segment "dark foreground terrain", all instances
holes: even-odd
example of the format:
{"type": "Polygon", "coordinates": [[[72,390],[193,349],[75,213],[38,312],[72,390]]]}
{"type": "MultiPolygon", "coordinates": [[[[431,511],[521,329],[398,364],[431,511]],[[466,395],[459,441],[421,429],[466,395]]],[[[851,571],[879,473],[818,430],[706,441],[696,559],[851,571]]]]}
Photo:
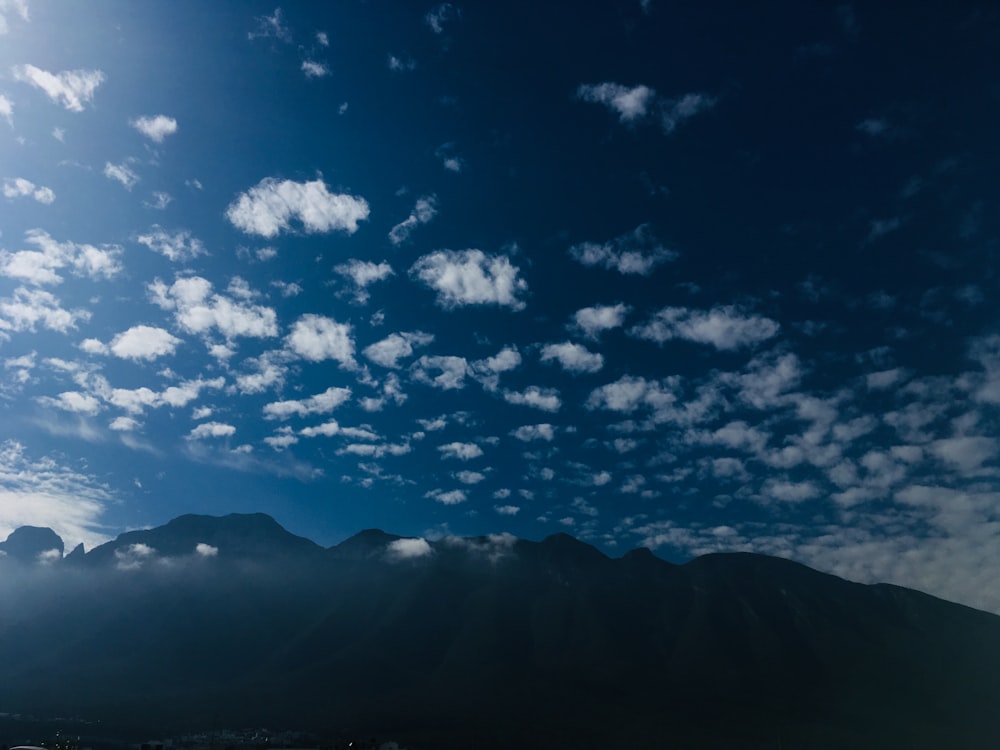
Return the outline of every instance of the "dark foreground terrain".
{"type": "Polygon", "coordinates": [[[812,748],[996,748],[1000,736],[1000,618],[894,585],[857,585],[781,559],[745,554],[712,554],[675,567],[640,548],[614,560],[565,534],[534,542],[505,537],[446,539],[429,544],[368,530],[328,550],[286,532],[267,515],[185,516],[157,529],[132,532],[86,553],[80,548],[63,558],[41,554],[63,543],[47,530],[21,529],[0,546],[0,712],[76,717],[148,736],[225,726],[275,726],[391,737],[413,748],[812,748]]]}

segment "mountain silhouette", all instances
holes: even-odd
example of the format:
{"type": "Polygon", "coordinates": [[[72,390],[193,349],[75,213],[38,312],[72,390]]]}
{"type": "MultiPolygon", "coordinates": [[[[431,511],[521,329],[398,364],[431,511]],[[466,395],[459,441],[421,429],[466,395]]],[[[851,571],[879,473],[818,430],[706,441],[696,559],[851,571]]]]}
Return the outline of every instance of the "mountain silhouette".
{"type": "Polygon", "coordinates": [[[48,528],[28,526],[24,526],[13,531],[4,542],[0,542],[0,551],[6,556],[23,563],[34,563],[39,561],[41,557],[54,550],[58,552],[58,557],[62,557],[64,550],[64,542],[55,532],[48,528]]]}
{"type": "Polygon", "coordinates": [[[130,532],[63,565],[0,566],[0,575],[27,581],[21,589],[0,589],[18,605],[0,601],[0,704],[10,711],[86,717],[146,734],[218,726],[279,726],[393,736],[416,748],[547,748],[716,747],[885,748],[994,747],[1000,728],[1000,617],[896,586],[855,584],[784,559],[744,553],[712,554],[675,566],[640,548],[615,559],[564,533],[535,542],[503,535],[421,541],[369,529],[327,550],[285,531],[268,516],[183,516],[157,529],[130,532]]]}

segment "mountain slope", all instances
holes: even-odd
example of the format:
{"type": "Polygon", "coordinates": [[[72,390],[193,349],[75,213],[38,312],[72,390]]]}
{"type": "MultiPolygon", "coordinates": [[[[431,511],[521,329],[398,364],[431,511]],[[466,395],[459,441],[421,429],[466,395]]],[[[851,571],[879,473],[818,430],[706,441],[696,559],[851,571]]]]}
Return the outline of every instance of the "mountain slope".
{"type": "Polygon", "coordinates": [[[3,710],[85,715],[142,729],[240,725],[278,725],[388,733],[420,747],[629,747],[640,744],[710,747],[909,747],[992,747],[1000,728],[1000,618],[895,586],[854,584],[785,560],[749,554],[711,554],[676,567],[640,549],[614,560],[565,534],[534,542],[499,536],[398,545],[401,538],[371,529],[327,551],[287,533],[265,516],[219,518],[183,517],[159,529],[130,533],[85,555],[85,564],[39,567],[32,595],[20,597],[16,615],[0,616],[0,657],[7,676],[0,688],[3,710]],[[138,543],[154,550],[141,559],[121,554],[138,543]],[[209,556],[192,553],[198,542],[218,550],[209,556]]]}

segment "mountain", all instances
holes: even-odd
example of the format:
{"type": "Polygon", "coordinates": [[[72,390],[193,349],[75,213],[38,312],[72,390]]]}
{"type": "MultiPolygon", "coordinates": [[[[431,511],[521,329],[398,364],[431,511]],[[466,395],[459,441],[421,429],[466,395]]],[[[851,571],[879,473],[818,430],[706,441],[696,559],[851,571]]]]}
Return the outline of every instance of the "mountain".
{"type": "Polygon", "coordinates": [[[615,559],[564,533],[535,542],[502,535],[424,542],[369,529],[327,550],[290,534],[266,516],[184,516],[159,529],[128,533],[84,555],[82,562],[17,569],[31,584],[0,592],[17,603],[0,601],[1,710],[90,717],[145,734],[217,726],[278,726],[392,736],[415,748],[629,748],[638,746],[778,748],[994,747],[1000,728],[1000,618],[897,586],[854,584],[787,560],[751,554],[713,554],[675,566],[640,548],[615,559]],[[199,543],[216,551],[197,553],[199,543]]]}
{"type": "Polygon", "coordinates": [[[57,557],[62,557],[64,550],[64,542],[55,532],[48,528],[25,526],[14,530],[4,542],[0,542],[0,552],[5,556],[23,563],[37,563],[41,558],[54,550],[58,553],[57,557]]]}

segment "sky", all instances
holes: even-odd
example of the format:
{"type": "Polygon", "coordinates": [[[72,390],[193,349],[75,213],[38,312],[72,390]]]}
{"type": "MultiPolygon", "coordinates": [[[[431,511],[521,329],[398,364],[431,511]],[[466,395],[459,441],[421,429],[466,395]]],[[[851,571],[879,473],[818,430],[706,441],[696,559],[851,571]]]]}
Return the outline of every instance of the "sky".
{"type": "Polygon", "coordinates": [[[159,525],[183,513],[267,512],[291,531],[328,546],[370,526],[422,538],[507,532],[530,540],[565,531],[615,556],[642,545],[674,563],[711,551],[752,551],[784,556],[857,581],[888,581],[1000,613],[1000,331],[997,299],[1000,10],[993,3],[690,3],[626,0],[573,4],[354,1],[319,4],[0,0],[0,539],[19,525],[47,526],[88,549],[129,529],[159,525]]]}

